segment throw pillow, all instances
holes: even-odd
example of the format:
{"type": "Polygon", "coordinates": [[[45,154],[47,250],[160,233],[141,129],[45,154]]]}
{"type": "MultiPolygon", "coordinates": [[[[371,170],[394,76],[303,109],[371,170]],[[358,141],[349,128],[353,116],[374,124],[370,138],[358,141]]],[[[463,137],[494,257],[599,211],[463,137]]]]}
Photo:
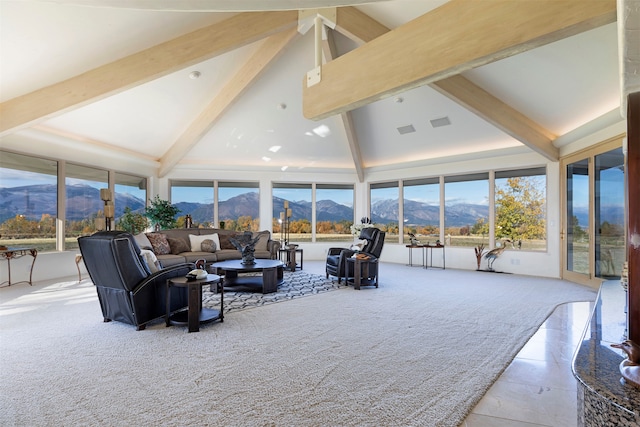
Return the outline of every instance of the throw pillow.
{"type": "Polygon", "coordinates": [[[167,238],[170,247],[171,253],[172,254],[177,255],[184,252],[189,252],[192,250],[191,249],[184,239],[180,238],[171,238],[167,238]]]}
{"type": "Polygon", "coordinates": [[[211,239],[206,239],[202,241],[201,246],[201,250],[204,252],[214,252],[217,250],[216,243],[211,239]]]}
{"type": "Polygon", "coordinates": [[[141,251],[141,255],[145,261],[150,272],[153,273],[157,272],[161,268],[157,259],[157,258],[154,253],[150,250],[146,249],[142,249],[141,251]]]}
{"type": "Polygon", "coordinates": [[[236,247],[230,242],[229,238],[236,238],[236,234],[220,234],[219,237],[219,244],[220,242],[219,248],[224,250],[225,249],[236,249],[236,247]]]}
{"type": "Polygon", "coordinates": [[[254,239],[259,236],[259,240],[256,243],[254,247],[256,251],[267,251],[268,249],[268,241],[270,236],[269,232],[262,231],[264,232],[254,232],[252,236],[253,238],[254,239]]]}
{"type": "Polygon", "coordinates": [[[209,239],[214,241],[216,248],[220,248],[220,242],[217,234],[197,235],[189,234],[189,238],[191,246],[191,251],[198,252],[202,251],[202,241],[209,239]]]}
{"type": "Polygon", "coordinates": [[[163,255],[170,254],[171,251],[166,235],[161,233],[148,233],[147,236],[151,244],[151,248],[156,255],[163,255]]]}
{"type": "Polygon", "coordinates": [[[151,242],[149,240],[146,234],[144,233],[140,233],[138,234],[133,236],[140,249],[144,249],[151,250],[152,248],[151,242]]]}

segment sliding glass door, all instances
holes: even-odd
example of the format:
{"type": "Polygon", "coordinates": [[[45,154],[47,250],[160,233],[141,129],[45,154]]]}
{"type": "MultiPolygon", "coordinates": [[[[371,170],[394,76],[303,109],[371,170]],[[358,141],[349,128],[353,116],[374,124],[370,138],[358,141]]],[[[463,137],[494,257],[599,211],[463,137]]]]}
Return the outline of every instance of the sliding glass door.
{"type": "Polygon", "coordinates": [[[620,277],[621,268],[625,258],[625,238],[624,157],[621,147],[621,138],[616,138],[586,153],[577,154],[563,160],[563,200],[562,231],[563,277],[576,282],[595,285],[604,279],[616,279],[620,277]]]}
{"type": "Polygon", "coordinates": [[[588,279],[590,270],[590,238],[589,207],[591,198],[589,169],[590,163],[588,158],[571,163],[566,166],[566,236],[565,243],[566,257],[565,264],[567,272],[583,275],[588,279]]]}

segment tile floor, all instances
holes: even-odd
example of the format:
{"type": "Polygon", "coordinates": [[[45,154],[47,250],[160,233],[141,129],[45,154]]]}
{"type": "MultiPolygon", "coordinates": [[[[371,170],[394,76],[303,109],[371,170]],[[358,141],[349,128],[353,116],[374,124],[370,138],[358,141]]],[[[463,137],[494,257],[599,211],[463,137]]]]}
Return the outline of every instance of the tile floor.
{"type": "Polygon", "coordinates": [[[538,330],[463,422],[460,427],[531,427],[538,426],[571,427],[577,426],[577,412],[576,381],[572,373],[571,365],[574,352],[578,345],[594,304],[587,301],[560,305],[538,330]]]}

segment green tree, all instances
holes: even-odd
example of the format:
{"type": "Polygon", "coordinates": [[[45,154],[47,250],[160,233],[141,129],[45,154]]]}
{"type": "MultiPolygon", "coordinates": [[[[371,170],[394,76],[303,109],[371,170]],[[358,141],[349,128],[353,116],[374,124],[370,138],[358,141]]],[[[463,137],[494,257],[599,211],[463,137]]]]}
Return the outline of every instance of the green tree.
{"type": "Polygon", "coordinates": [[[139,213],[133,213],[130,207],[125,207],[123,215],[119,219],[116,224],[116,228],[126,231],[132,234],[137,234],[143,232],[147,227],[148,222],[147,218],[143,215],[139,213]]]}
{"type": "Polygon", "coordinates": [[[513,177],[507,179],[506,184],[496,189],[496,210],[495,231],[497,239],[508,238],[514,241],[545,238],[545,211],[546,201],[542,190],[534,177],[513,177]]]}

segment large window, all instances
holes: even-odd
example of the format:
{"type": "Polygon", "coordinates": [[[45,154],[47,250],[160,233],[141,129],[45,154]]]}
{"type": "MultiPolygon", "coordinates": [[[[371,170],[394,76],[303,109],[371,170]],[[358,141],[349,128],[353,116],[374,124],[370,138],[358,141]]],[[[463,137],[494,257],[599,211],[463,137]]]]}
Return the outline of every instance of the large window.
{"type": "Polygon", "coordinates": [[[410,242],[409,232],[414,234],[420,243],[434,243],[439,240],[440,230],[440,192],[439,177],[422,179],[408,180],[403,182],[403,206],[404,242],[410,242]]]}
{"type": "Polygon", "coordinates": [[[272,192],[273,208],[273,216],[272,225],[275,239],[280,234],[280,239],[289,242],[310,242],[312,238],[312,188],[311,184],[296,184],[274,183],[272,192]]]}
{"type": "Polygon", "coordinates": [[[26,245],[35,247],[39,251],[51,251],[56,249],[57,187],[57,161],[49,160],[7,152],[1,152],[0,160],[0,245],[11,246],[21,246],[26,245]]]}
{"type": "Polygon", "coordinates": [[[148,225],[148,220],[144,217],[147,195],[147,179],[142,177],[115,172],[114,174],[115,180],[115,225],[116,229],[123,230],[136,234],[145,230],[148,225]]]}
{"type": "Polygon", "coordinates": [[[179,210],[177,221],[177,226],[181,228],[185,226],[185,221],[186,215],[191,215],[193,227],[202,227],[204,228],[213,227],[214,217],[214,186],[212,181],[171,181],[170,185],[171,195],[171,203],[175,205],[179,210]]]}
{"type": "MultiPolygon", "coordinates": [[[[546,169],[542,167],[521,170],[503,171],[495,171],[495,241],[511,247],[520,249],[546,251],[546,169]]],[[[488,232],[488,228],[483,225],[481,229],[483,234],[488,232]]]]}
{"type": "Polygon", "coordinates": [[[334,184],[316,184],[316,241],[349,241],[353,240],[350,230],[354,220],[354,186],[349,184],[344,185],[334,184]]]}
{"type": "Polygon", "coordinates": [[[385,239],[386,242],[399,242],[399,187],[398,182],[394,182],[376,183],[370,185],[370,206],[371,220],[376,227],[386,232],[385,239]]]}
{"type": "Polygon", "coordinates": [[[104,203],[100,197],[100,189],[108,188],[108,171],[74,164],[66,164],[65,192],[66,196],[65,249],[78,248],[77,240],[79,236],[91,234],[96,231],[96,218],[104,216],[104,203]]]}
{"type": "Polygon", "coordinates": [[[488,173],[479,173],[466,175],[445,177],[445,244],[457,246],[476,246],[480,244],[488,245],[489,241],[488,230],[483,226],[489,222],[489,181],[488,173]]]}
{"type": "Polygon", "coordinates": [[[260,226],[259,209],[260,200],[259,197],[259,187],[258,183],[239,182],[218,182],[218,221],[220,228],[241,231],[258,231],[260,226]]]}

